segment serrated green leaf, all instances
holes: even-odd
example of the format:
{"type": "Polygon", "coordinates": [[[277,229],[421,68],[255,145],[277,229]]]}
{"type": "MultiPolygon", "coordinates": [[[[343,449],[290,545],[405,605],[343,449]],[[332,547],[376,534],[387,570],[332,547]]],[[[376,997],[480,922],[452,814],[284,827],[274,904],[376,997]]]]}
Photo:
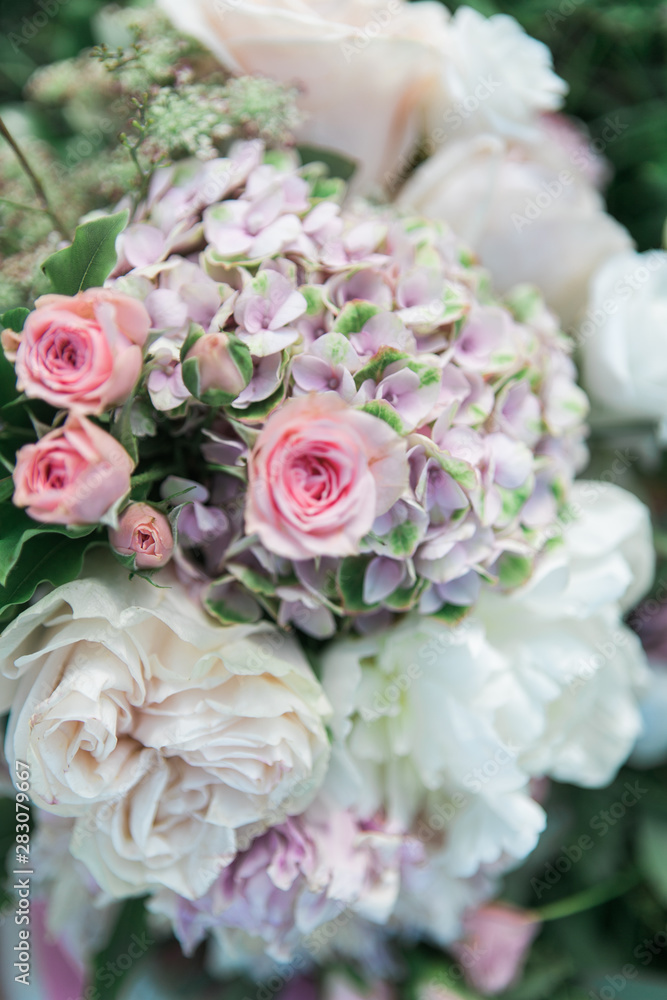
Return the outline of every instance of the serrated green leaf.
{"type": "MultiPolygon", "coordinates": [[[[40,523],[29,517],[24,510],[4,501],[0,510],[0,522],[2,529],[0,536],[0,586],[4,586],[10,574],[20,559],[24,547],[29,540],[38,536],[53,535],[63,535],[70,539],[82,538],[96,530],[96,524],[72,529],[64,525],[40,523]]],[[[43,546],[49,543],[42,542],[43,546]]]]}
{"type": "Polygon", "coordinates": [[[0,327],[11,330],[18,333],[22,331],[27,317],[30,313],[29,309],[25,307],[17,307],[7,311],[0,316],[0,327]]]}
{"type": "Polygon", "coordinates": [[[115,243],[117,237],[127,225],[129,213],[126,209],[116,214],[95,219],[76,227],[73,244],[51,255],[43,264],[43,269],[50,279],[56,292],[65,295],[74,295],[83,290],[93,287],[101,287],[115,266],[117,258],[115,243]]]}
{"type": "Polygon", "coordinates": [[[80,574],[87,549],[101,541],[100,536],[83,538],[57,537],[52,545],[47,545],[41,534],[29,539],[22,547],[22,557],[8,577],[5,586],[0,587],[0,617],[14,606],[24,604],[32,598],[38,586],[46,581],[57,587],[72,580],[80,574]]]}

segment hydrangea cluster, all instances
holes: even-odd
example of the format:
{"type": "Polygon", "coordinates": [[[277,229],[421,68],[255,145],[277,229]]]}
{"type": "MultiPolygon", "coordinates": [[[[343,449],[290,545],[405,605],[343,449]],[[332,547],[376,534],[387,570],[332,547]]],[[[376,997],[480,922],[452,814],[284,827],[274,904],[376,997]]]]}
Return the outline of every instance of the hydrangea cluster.
{"type": "Polygon", "coordinates": [[[266,153],[259,141],[237,144],[227,158],[158,171],[142,214],[119,238],[120,260],[112,287],[143,299],[154,329],[146,386],[155,410],[202,424],[204,460],[221,475],[199,476],[196,501],[183,515],[181,552],[198,552],[185,571],[207,588],[204,598],[223,619],[260,616],[265,596],[277,601],[280,624],[292,621],[319,637],[334,634],[336,616],[411,609],[432,613],[473,605],[483,582],[508,587],[526,578],[581,460],[586,400],[576,383],[567,340],[532,289],[519,289],[503,304],[492,297],[484,275],[446,226],[374,209],[362,201],[343,211],[338,200],[340,185],[328,179],[317,164],[300,166],[295,155],[266,153]],[[359,468],[340,468],[343,439],[322,446],[332,426],[352,425],[359,456],[370,475],[365,486],[359,468]],[[215,421],[201,419],[199,402],[218,407],[215,421]],[[305,514],[303,488],[312,502],[305,514]]]}

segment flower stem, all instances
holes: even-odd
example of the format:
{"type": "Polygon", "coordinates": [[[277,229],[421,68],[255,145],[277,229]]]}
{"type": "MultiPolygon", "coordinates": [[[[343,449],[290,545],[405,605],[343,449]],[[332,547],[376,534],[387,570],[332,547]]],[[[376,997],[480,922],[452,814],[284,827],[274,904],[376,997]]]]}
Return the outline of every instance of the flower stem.
{"type": "Polygon", "coordinates": [[[594,908],[603,903],[622,895],[641,881],[639,873],[633,868],[620,875],[612,878],[601,884],[582,891],[564,899],[540,908],[531,911],[535,918],[543,922],[564,918],[594,908]]]}
{"type": "Polygon", "coordinates": [[[67,228],[51,206],[41,182],[32,169],[22,150],[7,128],[4,122],[0,116],[0,133],[10,145],[27,175],[38,198],[42,204],[46,212],[50,217],[56,229],[66,238],[71,240],[71,236],[67,228]]]}

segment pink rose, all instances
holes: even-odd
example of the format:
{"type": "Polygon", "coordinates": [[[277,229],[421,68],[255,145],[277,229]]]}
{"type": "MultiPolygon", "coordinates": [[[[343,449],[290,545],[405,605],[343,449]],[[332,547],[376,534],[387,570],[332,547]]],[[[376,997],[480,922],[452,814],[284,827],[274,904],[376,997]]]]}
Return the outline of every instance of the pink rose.
{"type": "Polygon", "coordinates": [[[140,375],[143,361],[142,348],[151,325],[149,314],[141,301],[107,288],[91,288],[72,297],[52,294],[37,299],[35,310],[27,317],[16,351],[17,387],[31,397],[37,397],[59,408],[63,407],[83,413],[99,414],[109,407],[126,400],[140,375]]]}
{"type": "Polygon", "coordinates": [[[84,417],[71,414],[63,425],[47,434],[35,444],[26,445],[19,450],[13,475],[15,487],[13,501],[16,506],[25,507],[32,518],[41,522],[74,525],[96,523],[130,489],[130,475],[135,465],[125,449],[108,433],[84,417]]]}
{"type": "Polygon", "coordinates": [[[249,483],[246,513],[247,533],[256,533],[269,551],[294,560],[310,559],[316,556],[344,556],[358,553],[360,540],[371,528],[376,517],[388,511],[407,485],[408,472],[404,441],[381,419],[350,407],[334,392],[291,399],[268,419],[249,458],[249,483]]]}
{"type": "Polygon", "coordinates": [[[173,550],[173,537],[169,522],[165,515],[146,503],[131,503],[119,518],[118,527],[110,531],[110,541],[113,548],[123,555],[135,555],[135,566],[140,569],[152,569],[164,565],[171,557],[173,550]]]}
{"type": "Polygon", "coordinates": [[[462,959],[471,949],[477,957],[475,963],[466,963],[466,977],[471,986],[485,995],[492,995],[503,992],[517,979],[521,972],[530,946],[542,925],[528,912],[501,904],[490,904],[482,906],[468,914],[464,920],[465,942],[459,942],[452,946],[453,953],[462,959]]]}

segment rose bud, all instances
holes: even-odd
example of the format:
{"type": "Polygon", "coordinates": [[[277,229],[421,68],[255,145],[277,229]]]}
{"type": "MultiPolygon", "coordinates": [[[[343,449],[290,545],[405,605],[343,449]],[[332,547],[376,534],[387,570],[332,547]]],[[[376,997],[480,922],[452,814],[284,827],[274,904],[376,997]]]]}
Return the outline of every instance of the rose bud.
{"type": "Polygon", "coordinates": [[[182,355],[183,362],[182,371],[183,381],[192,394],[202,401],[210,405],[224,405],[233,401],[248,384],[252,376],[253,366],[248,348],[236,338],[223,332],[199,334],[195,332],[189,336],[183,348],[182,355]]]}
{"type": "Polygon", "coordinates": [[[15,364],[18,389],[28,396],[44,400],[55,407],[72,409],[84,414],[97,414],[127,399],[140,376],[143,362],[143,347],[151,325],[150,317],[142,302],[130,296],[105,288],[92,288],[72,296],[53,294],[43,296],[36,301],[36,308],[27,318],[19,339],[4,336],[3,347],[10,349],[9,359],[15,346],[15,364]]]}
{"type": "Polygon", "coordinates": [[[98,523],[130,489],[130,477],[134,464],[130,456],[115,438],[83,416],[71,414],[63,425],[48,433],[35,444],[26,445],[19,450],[13,476],[15,487],[13,502],[17,507],[25,507],[32,518],[41,522],[74,525],[98,523]]]}
{"type": "Polygon", "coordinates": [[[117,552],[126,556],[134,555],[136,569],[155,569],[166,564],[173,554],[173,537],[169,522],[166,516],[148,504],[137,502],[129,505],[120,516],[117,528],[109,531],[110,543],[117,552]]]}

